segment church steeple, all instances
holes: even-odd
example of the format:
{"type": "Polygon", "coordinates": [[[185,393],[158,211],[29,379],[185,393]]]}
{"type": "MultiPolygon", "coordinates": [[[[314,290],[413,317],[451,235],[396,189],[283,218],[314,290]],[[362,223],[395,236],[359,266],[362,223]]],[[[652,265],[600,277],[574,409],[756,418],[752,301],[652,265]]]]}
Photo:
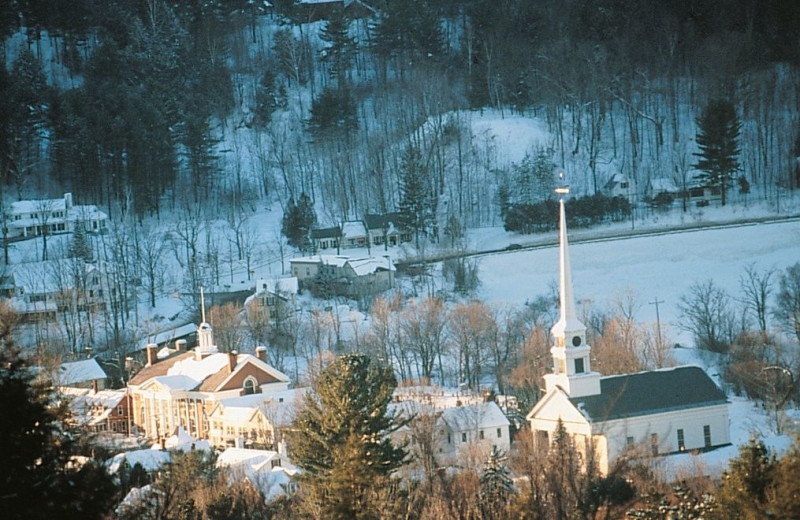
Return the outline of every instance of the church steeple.
{"type": "MultiPolygon", "coordinates": [[[[559,202],[559,266],[560,272],[559,283],[560,317],[558,322],[552,327],[551,331],[554,337],[560,338],[562,347],[568,340],[576,347],[575,342],[584,340],[586,328],[578,318],[574,300],[567,234],[564,199],[563,195],[559,202]]],[[[568,194],[568,188],[559,188],[555,191],[562,195],[568,194]]]]}
{"type": "Polygon", "coordinates": [[[578,318],[574,299],[566,224],[564,196],[569,193],[568,187],[560,187],[556,191],[561,197],[559,203],[559,291],[560,317],[551,330],[555,343],[551,349],[553,361],[553,373],[545,376],[546,388],[547,392],[559,387],[572,397],[600,394],[600,374],[591,371],[590,347],[586,341],[586,327],[578,318]]]}
{"type": "Polygon", "coordinates": [[[197,359],[200,359],[204,356],[212,353],[216,351],[213,338],[213,330],[210,324],[206,322],[204,299],[203,288],[200,289],[201,303],[201,323],[198,329],[198,345],[195,351],[197,359]]]}

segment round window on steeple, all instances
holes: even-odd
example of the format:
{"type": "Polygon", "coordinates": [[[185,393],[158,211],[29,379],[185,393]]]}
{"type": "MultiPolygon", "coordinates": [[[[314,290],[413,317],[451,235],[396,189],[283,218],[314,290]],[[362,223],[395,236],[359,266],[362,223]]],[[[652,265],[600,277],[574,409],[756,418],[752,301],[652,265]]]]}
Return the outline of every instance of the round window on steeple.
{"type": "Polygon", "coordinates": [[[582,341],[580,336],[574,336],[572,339],[572,343],[574,347],[577,347],[581,345],[581,341],[582,341]]]}

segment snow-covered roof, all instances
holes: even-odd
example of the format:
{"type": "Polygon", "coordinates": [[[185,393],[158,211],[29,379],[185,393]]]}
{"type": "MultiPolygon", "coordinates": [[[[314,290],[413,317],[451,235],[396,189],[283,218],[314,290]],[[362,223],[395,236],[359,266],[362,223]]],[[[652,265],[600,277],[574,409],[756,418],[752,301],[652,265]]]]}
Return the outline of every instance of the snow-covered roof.
{"type": "Polygon", "coordinates": [[[105,379],[107,375],[99,364],[94,358],[72,362],[66,362],[61,364],[57,377],[55,382],[62,386],[67,386],[99,380],[105,379]]]}
{"type": "Polygon", "coordinates": [[[510,422],[495,402],[486,402],[477,404],[445,409],[442,413],[441,419],[454,431],[461,431],[472,430],[480,428],[488,428],[509,426],[510,422]]]}
{"type": "Polygon", "coordinates": [[[255,293],[259,294],[266,291],[275,294],[297,294],[299,288],[298,279],[295,277],[285,277],[287,278],[271,279],[259,279],[256,284],[255,293]]]}
{"type": "Polygon", "coordinates": [[[74,286],[74,279],[72,275],[77,269],[81,269],[88,273],[96,269],[95,265],[86,263],[77,259],[72,258],[68,259],[59,259],[35,262],[29,262],[13,265],[12,270],[15,285],[24,294],[49,294],[69,289],[74,286]]]}
{"type": "Polygon", "coordinates": [[[164,387],[171,390],[182,390],[187,391],[196,388],[202,380],[198,380],[186,375],[180,374],[178,375],[173,375],[159,376],[154,378],[155,382],[164,387]]]}
{"type": "MultiPolygon", "coordinates": [[[[148,343],[160,344],[169,342],[175,339],[179,339],[189,335],[197,331],[198,325],[194,323],[188,323],[183,325],[178,326],[168,329],[164,329],[158,332],[148,335],[148,343]]],[[[143,346],[140,350],[144,350],[147,346],[143,346]]]]}
{"type": "MultiPolygon", "coordinates": [[[[281,427],[288,426],[294,418],[297,405],[308,390],[307,388],[298,388],[280,391],[247,395],[219,400],[219,407],[220,411],[224,410],[224,416],[233,420],[247,421],[258,409],[274,426],[281,427]]],[[[217,408],[211,414],[217,413],[217,408]]]]}
{"type": "Polygon", "coordinates": [[[134,450],[120,453],[109,459],[106,463],[109,473],[113,474],[119,471],[122,466],[123,462],[127,462],[130,467],[140,464],[142,468],[149,472],[157,470],[163,465],[169,462],[171,458],[168,452],[157,449],[142,449],[140,450],[134,450]]]}
{"type": "Polygon", "coordinates": [[[380,270],[394,271],[396,268],[389,257],[365,257],[367,258],[352,259],[347,262],[358,276],[368,275],[380,270]]]}
{"type": "Polygon", "coordinates": [[[363,221],[345,221],[342,225],[342,235],[346,237],[351,237],[366,236],[366,230],[363,221]]]}
{"type": "Polygon", "coordinates": [[[69,400],[69,407],[73,417],[79,424],[94,425],[106,420],[110,414],[123,400],[126,394],[126,390],[104,390],[95,392],[91,389],[63,387],[59,389],[60,394],[69,400]]]}
{"type": "Polygon", "coordinates": [[[334,255],[312,255],[314,256],[301,257],[290,259],[290,263],[306,263],[330,265],[341,267],[347,262],[349,258],[348,256],[334,255]]]}

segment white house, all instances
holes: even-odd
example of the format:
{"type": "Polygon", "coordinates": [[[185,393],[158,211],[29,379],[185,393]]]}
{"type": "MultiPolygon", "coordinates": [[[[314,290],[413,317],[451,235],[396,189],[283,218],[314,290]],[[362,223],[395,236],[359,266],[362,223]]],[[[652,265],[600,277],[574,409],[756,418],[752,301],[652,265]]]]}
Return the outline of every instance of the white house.
{"type": "Polygon", "coordinates": [[[599,471],[607,473],[616,458],[629,449],[645,446],[651,454],[664,454],[689,450],[707,450],[730,443],[728,402],[725,395],[700,367],[687,366],[664,370],[604,377],[591,369],[591,349],[586,340],[586,326],[578,319],[572,289],[563,198],[560,205],[560,318],[551,329],[555,344],[551,349],[553,372],[545,376],[546,392],[527,415],[536,443],[548,443],[560,422],[578,447],[585,452],[592,448],[599,471]]]}
{"type": "Polygon", "coordinates": [[[369,238],[364,223],[360,220],[354,221],[344,221],[341,227],[341,231],[340,246],[344,248],[363,247],[367,247],[369,243],[369,238]]]}
{"type": "Polygon", "coordinates": [[[287,277],[278,279],[259,279],[256,283],[254,294],[247,298],[244,303],[244,307],[249,310],[256,308],[267,321],[285,318],[293,313],[297,306],[296,299],[299,288],[299,281],[297,277],[287,277]]]}
{"type": "Polygon", "coordinates": [[[303,388],[272,392],[267,394],[255,394],[224,399],[218,401],[209,414],[209,440],[215,447],[222,448],[229,446],[243,447],[274,448],[282,441],[282,434],[290,425],[294,417],[296,405],[308,389],[303,388]]]}
{"type": "Polygon", "coordinates": [[[603,190],[606,195],[610,197],[615,197],[620,196],[625,198],[630,201],[632,200],[636,193],[636,185],[633,179],[621,173],[615,173],[607,182],[604,186],[603,190]]]}
{"type": "Polygon", "coordinates": [[[444,409],[440,417],[440,428],[439,452],[446,456],[456,456],[460,450],[468,446],[477,446],[485,450],[488,455],[494,446],[504,453],[508,453],[510,448],[510,422],[494,401],[444,409]]]}
{"type": "Polygon", "coordinates": [[[327,295],[341,295],[351,297],[360,297],[378,294],[394,287],[394,276],[396,269],[389,256],[375,257],[351,258],[347,256],[333,255],[315,255],[315,256],[290,259],[291,274],[298,279],[300,287],[309,289],[315,292],[327,295]]]}
{"type": "Polygon", "coordinates": [[[106,295],[103,290],[106,285],[104,266],[102,262],[89,263],[77,258],[62,259],[15,264],[6,267],[0,280],[2,290],[9,299],[14,310],[25,319],[32,320],[54,315],[58,311],[69,309],[80,311],[91,309],[101,310],[105,307],[106,295]]]}
{"type": "Polygon", "coordinates": [[[8,238],[27,237],[33,237],[48,234],[70,233],[75,231],[77,225],[82,225],[87,232],[103,232],[106,227],[108,216],[94,205],[73,205],[72,193],[65,193],[62,199],[53,199],[31,200],[14,202],[10,204],[5,214],[5,225],[8,238]]]}

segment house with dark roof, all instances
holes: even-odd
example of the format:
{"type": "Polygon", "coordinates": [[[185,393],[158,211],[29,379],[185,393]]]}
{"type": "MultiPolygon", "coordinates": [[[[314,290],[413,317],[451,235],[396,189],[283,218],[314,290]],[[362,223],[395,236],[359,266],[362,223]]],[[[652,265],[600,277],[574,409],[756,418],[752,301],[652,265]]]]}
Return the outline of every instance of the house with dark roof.
{"type": "Polygon", "coordinates": [[[364,221],[370,243],[375,246],[396,246],[404,242],[410,242],[412,239],[412,233],[401,224],[402,220],[399,212],[391,212],[382,214],[365,214],[364,221]]]}
{"type": "Polygon", "coordinates": [[[578,449],[586,455],[591,450],[599,471],[607,475],[615,459],[633,449],[644,450],[647,455],[658,455],[698,450],[707,450],[730,444],[728,399],[701,367],[691,366],[604,377],[591,369],[591,349],[586,340],[586,326],[578,319],[572,289],[563,198],[560,203],[559,255],[560,259],[560,317],[551,330],[555,343],[551,349],[554,370],[545,376],[545,394],[526,416],[536,443],[547,445],[561,424],[578,449]]]}
{"type": "Polygon", "coordinates": [[[331,248],[339,250],[342,233],[341,227],[337,225],[337,226],[326,228],[315,228],[310,231],[310,236],[313,246],[314,251],[325,250],[331,248]]]}

